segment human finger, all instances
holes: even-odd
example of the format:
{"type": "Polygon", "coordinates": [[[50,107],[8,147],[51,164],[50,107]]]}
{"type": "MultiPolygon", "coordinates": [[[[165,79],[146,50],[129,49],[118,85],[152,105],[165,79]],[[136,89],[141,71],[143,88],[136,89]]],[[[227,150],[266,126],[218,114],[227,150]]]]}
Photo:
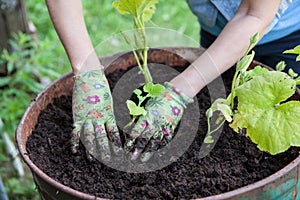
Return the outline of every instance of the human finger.
{"type": "Polygon", "coordinates": [[[133,153],[131,157],[131,160],[136,160],[143,151],[148,143],[152,137],[154,135],[155,131],[154,129],[146,129],[136,140],[134,147],[133,153]]]}
{"type": "Polygon", "coordinates": [[[127,134],[128,138],[126,138],[125,150],[130,151],[134,148],[135,141],[143,132],[149,129],[150,129],[150,125],[148,123],[144,118],[140,118],[135,125],[129,134],[127,134]]]}
{"type": "Polygon", "coordinates": [[[110,119],[112,120],[108,120],[106,124],[105,124],[108,137],[109,137],[111,142],[112,142],[112,148],[116,156],[117,155],[118,155],[122,149],[122,144],[120,134],[118,130],[118,128],[115,119],[110,119]]]}
{"type": "Polygon", "coordinates": [[[94,124],[95,142],[96,143],[98,148],[97,147],[97,152],[100,156],[100,159],[105,160],[107,161],[111,159],[111,154],[109,144],[108,136],[106,130],[105,125],[100,122],[102,121],[98,121],[94,124]]]}
{"type": "Polygon", "coordinates": [[[160,146],[162,142],[163,137],[163,133],[161,132],[156,132],[153,136],[151,140],[149,142],[144,152],[144,153],[141,154],[141,156],[140,160],[143,162],[147,162],[153,155],[158,149],[160,146]]]}
{"type": "Polygon", "coordinates": [[[170,128],[167,127],[163,127],[162,130],[163,135],[167,143],[168,143],[173,139],[174,135],[174,128],[172,127],[176,127],[177,124],[173,124],[170,128]]]}
{"type": "Polygon", "coordinates": [[[82,127],[82,131],[80,135],[81,140],[85,147],[86,155],[89,160],[92,160],[92,155],[95,155],[96,153],[96,145],[94,141],[95,140],[94,131],[93,125],[91,120],[87,120],[83,125],[82,127]]]}
{"type": "Polygon", "coordinates": [[[82,129],[82,124],[76,123],[73,124],[74,128],[73,128],[70,141],[71,145],[71,152],[75,154],[76,153],[78,152],[79,146],[80,136],[82,129]]]}

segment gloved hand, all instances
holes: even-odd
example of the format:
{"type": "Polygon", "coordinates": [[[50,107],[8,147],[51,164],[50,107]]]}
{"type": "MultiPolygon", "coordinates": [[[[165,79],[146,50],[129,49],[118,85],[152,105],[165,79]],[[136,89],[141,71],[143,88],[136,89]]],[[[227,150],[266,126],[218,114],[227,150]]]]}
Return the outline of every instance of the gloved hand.
{"type": "Polygon", "coordinates": [[[113,111],[113,102],[108,82],[103,72],[99,69],[82,73],[78,75],[74,76],[75,83],[74,83],[72,104],[74,125],[71,141],[71,151],[75,154],[78,150],[80,138],[85,146],[87,155],[89,159],[92,159],[92,154],[95,158],[95,155],[100,156],[100,159],[107,160],[111,158],[110,146],[109,143],[112,142],[112,147],[116,155],[121,149],[121,142],[113,111]]]}
{"type": "Polygon", "coordinates": [[[164,83],[165,88],[163,92],[158,96],[149,100],[145,105],[146,115],[140,117],[130,133],[125,146],[128,151],[132,151],[133,153],[131,157],[132,160],[136,160],[142,152],[141,159],[142,162],[148,161],[161,144],[167,142],[167,143],[171,141],[174,135],[174,131],[183,114],[185,108],[188,103],[192,103],[193,100],[182,93],[168,82],[164,83]]]}

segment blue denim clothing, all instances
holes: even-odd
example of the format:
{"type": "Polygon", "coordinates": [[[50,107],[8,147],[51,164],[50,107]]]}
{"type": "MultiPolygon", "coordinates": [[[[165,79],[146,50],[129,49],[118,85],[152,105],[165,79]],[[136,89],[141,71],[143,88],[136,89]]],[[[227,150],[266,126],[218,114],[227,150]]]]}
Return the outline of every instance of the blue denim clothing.
{"type": "MultiPolygon", "coordinates": [[[[300,62],[296,62],[296,59],[297,55],[291,54],[284,54],[282,53],[284,50],[291,49],[298,45],[299,45],[300,39],[300,30],[299,30],[289,34],[289,35],[274,41],[259,45],[256,45],[253,50],[255,51],[255,55],[254,59],[271,67],[272,67],[274,70],[277,63],[283,60],[287,65],[286,69],[285,67],[285,72],[288,72],[288,69],[291,68],[297,73],[300,74],[300,62]]],[[[215,36],[202,29],[201,32],[201,46],[205,48],[207,48],[213,43],[217,36],[215,36]]]]}
{"type": "MultiPolygon", "coordinates": [[[[229,20],[234,16],[242,0],[187,0],[188,3],[193,13],[197,16],[202,29],[216,36],[220,33],[229,20]]],[[[300,0],[282,0],[278,10],[266,33],[259,43],[262,44],[279,39],[292,33],[300,29],[300,17],[297,16],[300,12],[300,0]]],[[[266,10],[267,13],[267,7],[266,10]]]]}

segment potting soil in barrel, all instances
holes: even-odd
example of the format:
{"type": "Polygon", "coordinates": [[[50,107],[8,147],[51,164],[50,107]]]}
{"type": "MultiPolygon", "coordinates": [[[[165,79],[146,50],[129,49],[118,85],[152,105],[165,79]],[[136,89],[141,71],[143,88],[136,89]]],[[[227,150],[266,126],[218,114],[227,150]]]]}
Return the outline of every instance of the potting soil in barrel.
{"type": "MultiPolygon", "coordinates": [[[[153,172],[143,173],[128,173],[116,170],[108,167],[97,160],[89,161],[86,157],[83,145],[81,145],[78,153],[73,155],[70,151],[70,145],[69,141],[71,137],[72,125],[72,100],[70,96],[63,96],[54,100],[54,103],[49,105],[41,112],[36,126],[28,140],[27,145],[27,150],[32,161],[45,173],[57,181],[65,185],[82,192],[104,198],[121,199],[188,199],[208,196],[230,191],[260,180],[270,175],[279,170],[289,163],[299,155],[299,148],[291,148],[287,152],[274,156],[260,150],[244,135],[233,132],[228,126],[224,126],[222,134],[215,147],[208,156],[201,159],[197,158],[202,143],[207,129],[207,125],[205,120],[205,112],[210,105],[210,98],[207,88],[204,88],[197,96],[200,109],[201,119],[197,135],[194,141],[187,151],[175,162],[162,169],[153,172]]],[[[125,71],[119,71],[107,76],[112,88],[118,79],[125,71]]],[[[226,87],[229,88],[232,71],[231,69],[223,75],[226,87]]]]}

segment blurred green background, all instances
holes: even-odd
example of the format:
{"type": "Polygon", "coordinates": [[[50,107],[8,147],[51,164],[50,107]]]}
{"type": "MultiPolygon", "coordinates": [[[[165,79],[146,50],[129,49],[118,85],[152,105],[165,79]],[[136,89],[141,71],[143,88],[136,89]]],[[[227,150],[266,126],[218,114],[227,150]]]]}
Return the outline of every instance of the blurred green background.
{"type": "MultiPolygon", "coordinates": [[[[29,18],[36,27],[36,33],[38,37],[38,43],[29,36],[21,33],[13,35],[10,43],[14,48],[14,53],[10,53],[5,50],[1,52],[0,64],[7,65],[9,74],[7,77],[0,77],[0,91],[1,95],[0,108],[0,116],[4,122],[3,132],[7,132],[9,136],[13,141],[14,133],[19,121],[31,100],[43,87],[40,82],[38,77],[47,77],[51,82],[63,74],[71,70],[67,57],[53,27],[44,1],[40,0],[27,0],[26,3],[29,18]]],[[[113,34],[117,34],[120,30],[125,31],[133,28],[129,17],[119,15],[111,6],[113,0],[84,0],[83,3],[85,19],[92,42],[96,45],[104,41],[113,34]]],[[[186,1],[161,0],[158,4],[156,12],[151,21],[147,26],[152,26],[172,29],[191,38],[196,41],[199,41],[199,26],[195,17],[188,8],[186,1]]],[[[12,165],[12,160],[7,153],[2,137],[0,137],[0,173],[8,195],[10,199],[39,199],[30,173],[26,167],[26,174],[24,178],[19,178],[12,165]]]]}

